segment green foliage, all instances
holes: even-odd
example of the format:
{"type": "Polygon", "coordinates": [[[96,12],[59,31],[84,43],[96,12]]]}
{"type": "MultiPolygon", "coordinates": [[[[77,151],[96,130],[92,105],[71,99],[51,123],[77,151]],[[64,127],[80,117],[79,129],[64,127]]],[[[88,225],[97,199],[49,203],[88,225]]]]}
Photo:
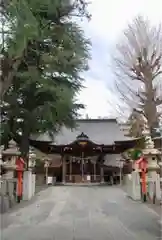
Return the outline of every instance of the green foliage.
{"type": "Polygon", "coordinates": [[[140,158],[142,154],[142,150],[137,148],[129,150],[128,154],[129,156],[132,160],[136,160],[140,158]]]}
{"type": "MultiPolygon", "coordinates": [[[[85,38],[84,33],[76,23],[71,20],[71,16],[75,13],[79,16],[83,9],[83,5],[75,5],[69,1],[63,0],[59,1],[53,0],[26,0],[20,1],[12,0],[8,8],[12,33],[8,39],[7,46],[7,55],[11,58],[19,58],[20,63],[14,75],[12,83],[9,88],[4,97],[4,101],[1,108],[2,112],[2,130],[5,141],[21,133],[21,144],[23,149],[25,142],[26,154],[29,148],[28,143],[28,139],[30,135],[36,132],[54,132],[59,130],[61,125],[66,125],[70,127],[74,127],[74,121],[78,113],[78,109],[82,108],[83,104],[77,104],[75,100],[76,95],[81,88],[83,80],[80,76],[83,71],[87,70],[87,61],[89,57],[89,41],[85,38]],[[82,6],[82,8],[77,7],[82,6]]],[[[75,3],[79,4],[79,1],[75,1],[75,3]]]]}

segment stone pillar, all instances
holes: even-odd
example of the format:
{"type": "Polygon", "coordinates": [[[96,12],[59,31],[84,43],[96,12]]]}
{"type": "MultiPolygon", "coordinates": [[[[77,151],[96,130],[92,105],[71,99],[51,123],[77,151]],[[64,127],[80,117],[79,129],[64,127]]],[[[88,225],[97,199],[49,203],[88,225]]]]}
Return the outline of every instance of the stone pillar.
{"type": "Polygon", "coordinates": [[[156,190],[156,198],[157,200],[161,200],[161,193],[160,180],[160,174],[156,174],[156,182],[155,180],[156,187],[155,192],[156,190]]]}
{"type": "Polygon", "coordinates": [[[14,177],[14,171],[12,170],[8,170],[6,173],[6,175],[5,173],[3,177],[6,179],[13,179],[14,177]]]}
{"type": "Polygon", "coordinates": [[[62,183],[65,183],[66,181],[66,160],[64,156],[62,158],[62,183]]]}
{"type": "Polygon", "coordinates": [[[135,171],[133,171],[132,174],[132,196],[131,196],[133,200],[141,200],[141,192],[140,179],[139,172],[135,171]]]}
{"type": "Polygon", "coordinates": [[[0,213],[4,213],[8,211],[10,207],[10,203],[8,193],[7,194],[8,190],[8,184],[7,180],[2,179],[4,180],[1,182],[0,194],[1,192],[0,201],[0,213]]]}
{"type": "Polygon", "coordinates": [[[18,182],[14,179],[10,179],[12,180],[8,180],[8,191],[10,202],[10,207],[12,207],[16,202],[16,200],[14,194],[14,188],[17,183],[18,182]]]}
{"type": "Polygon", "coordinates": [[[32,196],[36,195],[35,194],[35,190],[36,180],[36,174],[32,174],[32,196]]]}
{"type": "Polygon", "coordinates": [[[33,186],[32,181],[32,171],[28,170],[30,171],[25,171],[23,177],[23,200],[29,200],[31,199],[33,194],[33,191],[32,184],[33,186]]]}
{"type": "Polygon", "coordinates": [[[153,200],[161,200],[161,195],[160,180],[160,175],[155,172],[157,171],[150,171],[148,174],[148,180],[149,178],[148,185],[148,192],[151,199],[151,200],[155,201],[153,200]]]}
{"type": "Polygon", "coordinates": [[[154,171],[149,171],[148,174],[148,192],[149,196],[151,199],[152,201],[156,193],[156,185],[155,187],[156,181],[156,172],[154,171]]]}

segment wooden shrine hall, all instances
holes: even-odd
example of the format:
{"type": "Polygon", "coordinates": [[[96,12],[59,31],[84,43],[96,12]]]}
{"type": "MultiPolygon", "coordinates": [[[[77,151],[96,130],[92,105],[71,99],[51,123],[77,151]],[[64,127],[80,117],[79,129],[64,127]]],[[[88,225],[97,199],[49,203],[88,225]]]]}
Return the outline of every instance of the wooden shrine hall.
{"type": "Polygon", "coordinates": [[[51,164],[49,166],[49,174],[56,177],[57,181],[64,182],[74,182],[74,183],[90,181],[91,182],[104,182],[106,173],[108,176],[108,174],[119,167],[116,164],[116,157],[126,150],[135,146],[137,140],[127,137],[125,137],[118,124],[115,119],[81,119],[76,121],[76,127],[73,129],[69,129],[64,127],[53,137],[54,141],[47,135],[32,136],[30,140],[30,144],[34,147],[38,149],[42,152],[52,156],[51,164]]]}

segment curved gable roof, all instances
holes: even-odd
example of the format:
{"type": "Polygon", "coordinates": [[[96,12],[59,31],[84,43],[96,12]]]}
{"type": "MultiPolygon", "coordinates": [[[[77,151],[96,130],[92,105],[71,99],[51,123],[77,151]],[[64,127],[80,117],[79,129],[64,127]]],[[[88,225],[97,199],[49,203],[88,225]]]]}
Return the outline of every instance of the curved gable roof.
{"type": "Polygon", "coordinates": [[[114,141],[123,141],[134,140],[131,138],[125,137],[118,124],[116,120],[114,119],[88,119],[84,120],[77,120],[76,123],[76,128],[74,129],[69,129],[65,127],[62,128],[60,132],[56,135],[54,142],[54,144],[59,145],[68,144],[74,141],[78,135],[80,135],[82,132],[88,136],[91,141],[97,144],[101,144],[110,145],[114,143],[114,141]]]}
{"type": "MultiPolygon", "coordinates": [[[[97,144],[110,145],[111,145],[116,141],[128,141],[133,140],[133,138],[125,137],[123,132],[120,129],[120,127],[117,122],[116,119],[80,119],[76,120],[76,126],[74,129],[70,129],[66,127],[65,126],[61,128],[60,132],[54,136],[54,139],[53,144],[56,145],[67,145],[71,143],[76,140],[76,137],[82,133],[82,132],[88,136],[91,141],[97,144]]],[[[52,141],[52,139],[46,134],[47,135],[39,136],[36,138],[34,138],[34,140],[43,141],[52,141]]]]}

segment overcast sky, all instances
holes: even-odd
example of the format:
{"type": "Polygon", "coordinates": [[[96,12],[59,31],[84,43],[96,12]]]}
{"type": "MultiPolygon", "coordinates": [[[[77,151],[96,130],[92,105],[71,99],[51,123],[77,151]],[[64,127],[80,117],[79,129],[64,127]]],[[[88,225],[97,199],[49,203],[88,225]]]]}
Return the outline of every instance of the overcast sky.
{"type": "Polygon", "coordinates": [[[110,62],[110,57],[116,44],[119,39],[123,29],[127,26],[127,23],[131,21],[135,16],[139,14],[147,17],[151,20],[153,24],[159,23],[162,18],[162,0],[112,0],[114,1],[106,0],[91,0],[91,5],[89,6],[89,10],[92,15],[91,21],[82,23],[84,29],[87,36],[91,39],[92,43],[92,59],[90,62],[90,70],[85,75],[86,80],[85,85],[86,88],[81,92],[80,97],[81,102],[86,105],[86,109],[82,113],[84,117],[87,113],[90,117],[94,118],[99,116],[104,117],[114,117],[116,114],[115,107],[115,103],[117,100],[117,98],[112,91],[113,85],[114,80],[109,66],[110,62]]]}

